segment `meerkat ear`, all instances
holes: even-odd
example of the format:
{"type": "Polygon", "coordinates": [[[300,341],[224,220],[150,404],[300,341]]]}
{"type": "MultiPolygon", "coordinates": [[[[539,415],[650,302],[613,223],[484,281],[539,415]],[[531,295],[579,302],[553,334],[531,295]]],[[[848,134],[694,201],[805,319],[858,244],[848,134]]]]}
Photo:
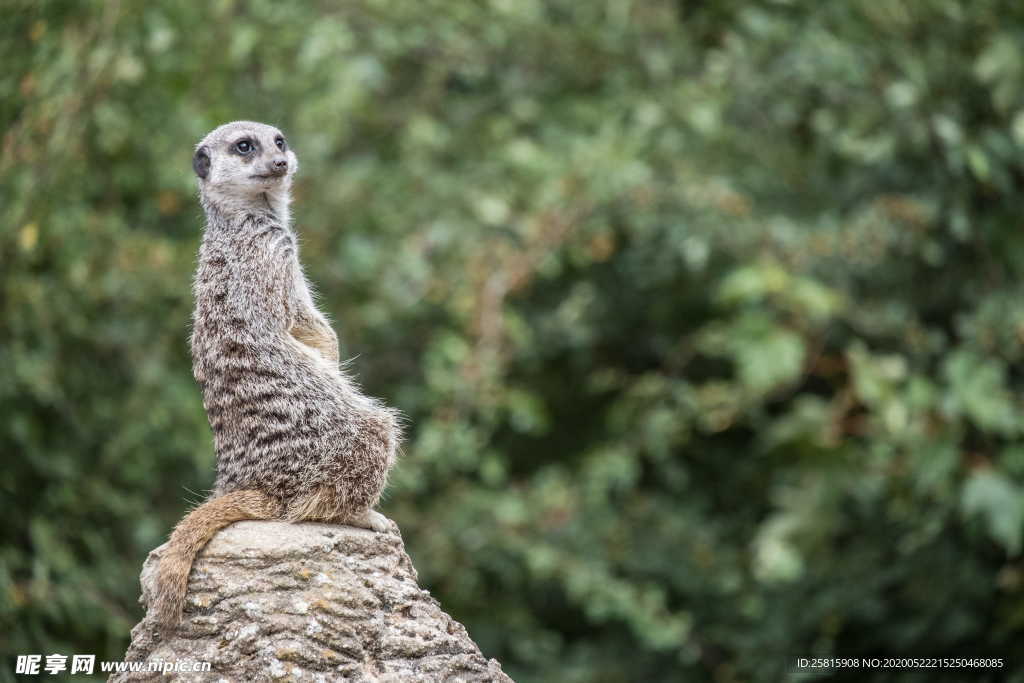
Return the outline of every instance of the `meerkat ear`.
{"type": "Polygon", "coordinates": [[[204,179],[208,176],[211,164],[211,160],[206,146],[199,148],[194,155],[192,165],[197,176],[204,179]]]}

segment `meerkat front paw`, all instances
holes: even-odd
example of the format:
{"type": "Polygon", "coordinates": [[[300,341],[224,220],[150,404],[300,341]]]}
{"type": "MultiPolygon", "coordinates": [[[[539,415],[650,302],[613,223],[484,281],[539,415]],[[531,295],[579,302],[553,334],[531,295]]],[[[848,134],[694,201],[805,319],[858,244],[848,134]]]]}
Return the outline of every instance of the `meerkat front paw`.
{"type": "Polygon", "coordinates": [[[368,508],[366,511],[354,515],[346,521],[350,525],[375,531],[379,533],[386,533],[392,529],[393,522],[379,512],[368,508]]]}

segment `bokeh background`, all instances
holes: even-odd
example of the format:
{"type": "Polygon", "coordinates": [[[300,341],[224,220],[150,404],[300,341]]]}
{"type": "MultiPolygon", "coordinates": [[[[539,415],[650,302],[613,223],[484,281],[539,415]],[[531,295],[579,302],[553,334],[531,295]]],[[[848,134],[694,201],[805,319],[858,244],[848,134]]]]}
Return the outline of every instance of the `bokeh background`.
{"type": "MultiPolygon", "coordinates": [[[[774,1],[565,0],[274,2],[4,2],[0,23],[0,492],[0,642],[5,659],[0,679],[12,679],[14,653],[89,653],[120,660],[140,611],[137,577],[143,558],[213,482],[212,441],[189,360],[190,283],[202,222],[189,160],[196,140],[221,122],[247,117],[280,125],[301,160],[294,212],[307,268],[366,389],[409,417],[408,444],[382,511],[398,521],[425,586],[518,681],[775,681],[796,656],[1004,656],[1002,673],[917,672],[898,680],[1024,680],[1024,405],[1024,201],[1024,4],[1010,0],[774,1]]],[[[856,680],[893,680],[898,675],[860,672],[856,680]]]]}

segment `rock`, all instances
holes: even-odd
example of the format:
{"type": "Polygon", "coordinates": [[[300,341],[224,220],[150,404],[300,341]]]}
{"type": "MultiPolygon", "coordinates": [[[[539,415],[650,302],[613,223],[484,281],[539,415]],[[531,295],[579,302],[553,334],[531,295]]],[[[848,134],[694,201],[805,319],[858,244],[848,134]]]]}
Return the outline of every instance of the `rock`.
{"type": "MultiPolygon", "coordinates": [[[[142,672],[113,674],[110,681],[149,680],[225,681],[511,681],[495,659],[486,659],[461,625],[442,610],[438,602],[418,586],[417,575],[398,533],[383,534],[341,525],[252,521],[235,523],[217,534],[200,554],[193,567],[182,622],[175,632],[161,639],[146,618],[135,627],[125,660],[168,667],[177,662],[210,662],[209,672],[142,672]]],[[[157,565],[164,545],[149,554],[142,571],[143,603],[148,604],[157,565]]]]}

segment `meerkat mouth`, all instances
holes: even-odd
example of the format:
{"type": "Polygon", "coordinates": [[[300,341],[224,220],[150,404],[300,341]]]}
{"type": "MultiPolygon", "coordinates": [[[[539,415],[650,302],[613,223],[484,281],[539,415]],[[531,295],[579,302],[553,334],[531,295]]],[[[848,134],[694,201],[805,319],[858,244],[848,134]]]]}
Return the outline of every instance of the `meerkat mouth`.
{"type": "Polygon", "coordinates": [[[250,179],[269,180],[278,180],[283,176],[270,174],[263,175],[253,174],[255,175],[250,175],[250,179]]]}

